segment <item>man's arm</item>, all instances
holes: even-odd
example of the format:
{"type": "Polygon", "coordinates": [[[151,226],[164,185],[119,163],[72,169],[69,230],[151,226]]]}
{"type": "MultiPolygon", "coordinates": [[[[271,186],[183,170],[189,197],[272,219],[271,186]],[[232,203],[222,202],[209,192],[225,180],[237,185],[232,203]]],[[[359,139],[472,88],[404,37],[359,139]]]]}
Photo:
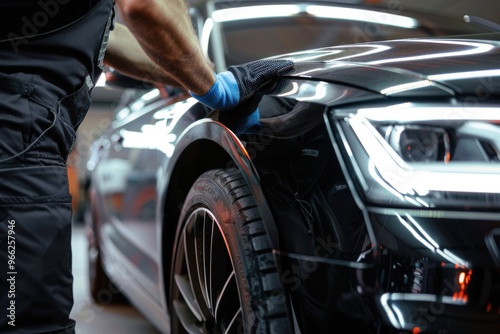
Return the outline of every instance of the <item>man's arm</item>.
{"type": "MultiPolygon", "coordinates": [[[[209,91],[215,81],[213,66],[207,56],[203,53],[189,17],[187,6],[184,0],[116,0],[116,5],[125,24],[136,39],[138,44],[155,65],[162,69],[162,73],[166,73],[173,79],[178,82],[187,90],[197,94],[202,95],[209,91]]],[[[115,51],[111,48],[111,54],[115,51]]]]}
{"type": "Polygon", "coordinates": [[[162,69],[154,63],[144,51],[134,36],[127,27],[119,23],[115,23],[115,29],[111,31],[105,55],[104,61],[105,65],[109,66],[130,77],[140,80],[158,84],[159,85],[166,85],[180,87],[182,86],[162,69]]]}
{"type": "MultiPolygon", "coordinates": [[[[105,62],[113,66],[119,71],[130,74],[132,69],[139,71],[144,70],[148,72],[158,69],[158,73],[163,79],[176,81],[194,97],[207,106],[213,109],[224,110],[233,109],[251,98],[256,91],[268,83],[280,73],[289,69],[293,66],[293,62],[286,60],[279,60],[257,61],[237,66],[230,66],[227,70],[215,75],[213,71],[213,64],[202,50],[197,36],[194,31],[185,0],[115,0],[120,14],[128,30],[120,28],[116,31],[116,35],[111,39],[106,53],[105,62]],[[129,66],[128,71],[125,65],[131,61],[142,61],[143,65],[129,66]],[[135,56],[125,56],[127,48],[138,51],[135,56]],[[145,54],[153,62],[145,66],[148,62],[144,60],[145,54]],[[129,31],[136,39],[131,39],[129,31]]],[[[132,77],[144,76],[142,74],[136,74],[132,77]]]]}

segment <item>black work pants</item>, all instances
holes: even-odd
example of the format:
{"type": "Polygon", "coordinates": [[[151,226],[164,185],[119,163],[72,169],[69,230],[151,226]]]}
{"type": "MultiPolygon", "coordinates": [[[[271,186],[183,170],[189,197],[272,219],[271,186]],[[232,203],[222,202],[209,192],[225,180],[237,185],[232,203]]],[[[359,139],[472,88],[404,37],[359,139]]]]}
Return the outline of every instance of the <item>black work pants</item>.
{"type": "Polygon", "coordinates": [[[75,133],[53,90],[38,77],[24,74],[0,74],[0,333],[74,333],[75,322],[68,317],[73,304],[71,250],[71,197],[69,193],[66,160],[75,138],[75,133]]]}

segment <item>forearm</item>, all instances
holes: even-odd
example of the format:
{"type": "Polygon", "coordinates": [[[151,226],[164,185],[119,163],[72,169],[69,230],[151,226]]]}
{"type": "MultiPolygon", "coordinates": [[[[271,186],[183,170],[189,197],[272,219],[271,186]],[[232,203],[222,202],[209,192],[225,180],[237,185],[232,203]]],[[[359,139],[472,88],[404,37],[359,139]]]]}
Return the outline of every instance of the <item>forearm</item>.
{"type": "Polygon", "coordinates": [[[104,60],[106,65],[115,69],[124,74],[139,80],[150,82],[162,85],[181,86],[178,82],[165,72],[158,67],[146,54],[132,33],[123,24],[115,23],[115,29],[111,32],[104,60]]]}
{"type": "Polygon", "coordinates": [[[197,94],[204,94],[212,87],[215,81],[213,66],[201,49],[198,39],[193,30],[184,0],[118,0],[117,4],[125,23],[137,39],[138,43],[152,61],[188,90],[197,94]]]}

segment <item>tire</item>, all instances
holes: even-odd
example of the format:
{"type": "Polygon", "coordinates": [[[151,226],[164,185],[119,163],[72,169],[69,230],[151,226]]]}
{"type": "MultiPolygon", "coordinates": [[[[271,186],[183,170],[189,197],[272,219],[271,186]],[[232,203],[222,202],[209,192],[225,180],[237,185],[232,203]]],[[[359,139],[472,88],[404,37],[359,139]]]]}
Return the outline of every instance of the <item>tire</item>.
{"type": "Polygon", "coordinates": [[[282,286],[276,261],[272,251],[266,231],[251,191],[239,171],[235,169],[208,171],[200,176],[193,185],[187,196],[181,213],[174,251],[171,287],[172,333],[292,333],[284,290],[282,286]]]}

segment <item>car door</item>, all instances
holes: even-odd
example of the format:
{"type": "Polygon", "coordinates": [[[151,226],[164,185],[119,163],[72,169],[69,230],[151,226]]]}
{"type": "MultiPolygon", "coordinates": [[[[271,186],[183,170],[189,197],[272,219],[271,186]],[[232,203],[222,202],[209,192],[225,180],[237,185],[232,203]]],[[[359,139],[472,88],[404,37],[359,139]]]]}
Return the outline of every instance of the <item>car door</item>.
{"type": "Polygon", "coordinates": [[[116,263],[125,263],[127,271],[146,279],[137,280],[138,284],[142,284],[144,288],[151,291],[153,296],[158,294],[154,292],[158,277],[158,246],[155,219],[157,191],[156,186],[158,168],[162,161],[162,154],[152,146],[151,141],[161,142],[163,134],[159,132],[151,133],[151,129],[158,121],[153,118],[156,111],[165,105],[166,101],[159,97],[159,93],[157,89],[147,93],[137,100],[116,112],[118,116],[106,136],[105,150],[95,168],[93,178],[103,209],[105,218],[102,222],[100,237],[107,239],[102,243],[107,246],[106,253],[111,257],[116,256],[121,258],[116,263]]]}

